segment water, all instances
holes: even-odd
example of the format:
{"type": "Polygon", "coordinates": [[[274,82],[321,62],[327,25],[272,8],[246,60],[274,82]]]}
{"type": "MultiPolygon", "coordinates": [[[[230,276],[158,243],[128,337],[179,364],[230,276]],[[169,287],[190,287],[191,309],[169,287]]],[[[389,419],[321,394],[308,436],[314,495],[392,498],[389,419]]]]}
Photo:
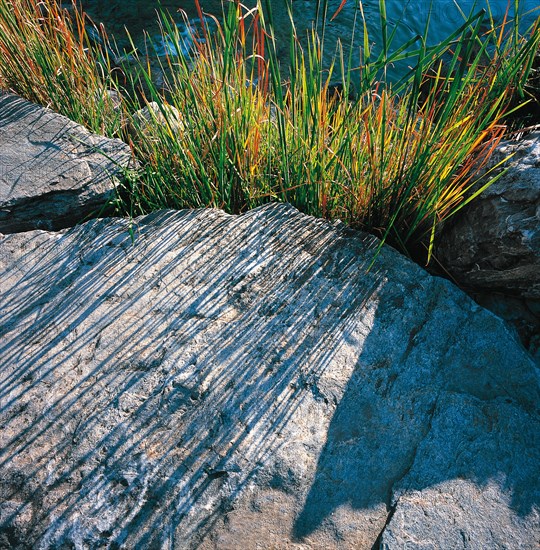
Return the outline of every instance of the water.
{"type": "MultiPolygon", "coordinates": [[[[199,14],[193,0],[164,0],[160,3],[153,0],[82,0],[83,8],[89,12],[96,22],[103,22],[111,34],[115,36],[120,46],[129,47],[123,27],[126,27],[140,49],[146,48],[143,36],[145,30],[153,39],[153,55],[161,56],[171,52],[171,44],[167,37],[162,38],[157,21],[156,10],[160,7],[173,15],[182,35],[187,38],[189,34],[188,26],[197,27],[200,23],[199,14]],[[187,13],[189,24],[180,13],[180,9],[187,13]]],[[[410,0],[406,2],[399,0],[386,0],[388,25],[388,33],[396,32],[392,44],[396,47],[419,35],[427,34],[429,45],[438,43],[460,27],[468,15],[489,7],[495,23],[502,23],[507,9],[507,0],[476,1],[470,0],[410,0]]],[[[359,60],[358,49],[362,42],[362,22],[358,1],[347,0],[339,12],[341,0],[328,0],[328,20],[339,11],[327,26],[325,46],[327,54],[325,64],[329,64],[339,40],[346,51],[353,45],[353,60],[359,60]]],[[[286,64],[291,26],[286,7],[286,0],[271,0],[278,45],[278,55],[286,64]]],[[[294,0],[293,4],[295,24],[299,38],[305,43],[306,32],[315,25],[316,9],[316,0],[294,0]]],[[[362,6],[370,39],[374,44],[373,50],[376,55],[380,50],[381,44],[379,0],[364,0],[362,6]]],[[[518,0],[517,13],[521,20],[520,30],[528,28],[540,14],[538,0],[518,0]]],[[[221,0],[200,0],[204,13],[219,18],[223,8],[221,0]]],[[[407,68],[407,61],[393,68],[395,77],[403,73],[407,68]]],[[[249,8],[255,5],[254,0],[247,0],[242,3],[249,8]]],[[[181,54],[187,55],[190,47],[188,43],[181,54]]],[[[514,2],[512,1],[511,17],[515,15],[514,2]]],[[[207,22],[213,25],[211,18],[205,18],[207,22]]]]}

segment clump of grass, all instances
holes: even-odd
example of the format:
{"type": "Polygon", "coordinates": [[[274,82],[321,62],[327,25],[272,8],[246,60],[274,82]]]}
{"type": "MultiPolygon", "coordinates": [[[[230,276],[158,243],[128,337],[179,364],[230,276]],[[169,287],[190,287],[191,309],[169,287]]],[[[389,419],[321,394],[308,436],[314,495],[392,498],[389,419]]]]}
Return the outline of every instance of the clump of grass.
{"type": "MultiPolygon", "coordinates": [[[[152,75],[143,69],[144,86],[149,90],[148,100],[162,102],[162,114],[167,119],[167,103],[182,113],[182,129],[173,131],[171,123],[152,125],[150,138],[134,123],[134,148],[144,160],[143,177],[131,196],[137,209],[142,212],[161,207],[215,206],[236,213],[271,200],[289,201],[305,213],[344,221],[367,230],[401,248],[429,259],[438,227],[486,187],[490,180],[484,169],[491,154],[505,132],[501,121],[512,95],[524,85],[539,39],[537,25],[526,39],[517,37],[506,21],[499,28],[481,13],[471,17],[456,33],[434,48],[427,48],[420,38],[418,48],[409,52],[411,43],[391,53],[387,47],[377,59],[370,60],[369,42],[366,38],[362,66],[352,69],[341,55],[329,69],[322,66],[323,45],[314,32],[307,48],[301,48],[295,35],[291,36],[290,73],[283,79],[276,53],[271,24],[264,21],[262,6],[247,15],[239,2],[230,9],[218,33],[192,39],[198,48],[192,60],[170,55],[164,64],[165,94],[152,86],[152,75]],[[388,64],[407,57],[417,59],[408,77],[393,86],[379,81],[388,64]],[[356,99],[348,100],[356,80],[356,99]],[[341,92],[333,92],[337,74],[341,92]]],[[[167,17],[162,24],[177,51],[182,51],[181,37],[167,17]]]]}
{"type": "Polygon", "coordinates": [[[110,109],[104,88],[115,85],[106,53],[89,41],[84,16],[76,10],[73,24],[53,1],[22,0],[0,4],[0,81],[30,99],[47,105],[94,129],[110,135],[120,133],[130,144],[140,164],[140,173],[123,188],[123,210],[134,215],[165,207],[184,208],[212,206],[238,213],[270,201],[287,201],[309,214],[340,220],[373,233],[422,260],[429,260],[439,226],[493,181],[485,170],[489,157],[504,133],[503,116],[509,112],[510,99],[522,93],[540,40],[538,23],[522,38],[517,32],[517,24],[505,20],[500,26],[483,13],[471,15],[455,33],[429,49],[421,36],[391,51],[384,0],[381,4],[382,53],[374,56],[364,21],[358,22],[365,35],[357,66],[351,54],[339,48],[330,67],[324,66],[324,23],[328,18],[325,1],[321,2],[322,25],[302,42],[291,25],[290,53],[285,72],[278,59],[269,1],[248,12],[239,2],[231,3],[216,33],[206,28],[189,40],[195,47],[189,59],[179,54],[187,48],[171,18],[162,16],[163,33],[173,51],[162,63],[163,87],[157,88],[148,59],[141,56],[136,67],[124,67],[128,82],[120,92],[126,125],[120,125],[117,112],[110,109]],[[391,63],[409,61],[412,70],[396,84],[385,83],[384,76],[391,63]],[[148,120],[127,114],[150,105],[148,120]]]}
{"type": "Polygon", "coordinates": [[[107,135],[118,134],[120,127],[120,116],[107,90],[110,85],[111,68],[107,49],[98,47],[91,39],[87,31],[88,19],[74,5],[70,13],[53,0],[1,0],[0,5],[0,85],[5,89],[11,89],[27,99],[46,106],[95,131],[107,135]]]}

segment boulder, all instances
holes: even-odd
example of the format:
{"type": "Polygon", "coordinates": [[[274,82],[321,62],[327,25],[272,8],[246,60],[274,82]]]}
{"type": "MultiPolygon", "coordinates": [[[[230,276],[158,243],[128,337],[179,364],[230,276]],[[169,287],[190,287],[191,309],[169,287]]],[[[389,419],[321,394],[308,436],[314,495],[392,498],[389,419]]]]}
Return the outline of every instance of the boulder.
{"type": "Polygon", "coordinates": [[[516,331],[525,347],[540,365],[540,147],[540,133],[536,132],[518,141],[506,142],[499,147],[493,161],[497,163],[513,154],[505,174],[462,211],[442,233],[437,256],[447,272],[480,304],[505,319],[516,331]]]}
{"type": "Polygon", "coordinates": [[[0,95],[0,233],[10,233],[35,229],[59,229],[72,225],[101,210],[114,193],[115,179],[121,178],[123,171],[132,160],[129,146],[117,139],[110,139],[96,135],[65,117],[11,94],[0,95]]]}
{"type": "Polygon", "coordinates": [[[538,548],[540,528],[540,434],[538,369],[502,320],[476,304],[448,281],[432,276],[385,245],[370,270],[378,240],[370,236],[300,214],[291,206],[273,204],[234,217],[217,210],[162,211],[132,220],[93,220],[63,232],[34,231],[3,236],[0,246],[0,547],[44,549],[68,548],[258,549],[538,548]]]}
{"type": "Polygon", "coordinates": [[[486,291],[484,292],[475,292],[471,294],[473,298],[478,304],[494,313],[506,321],[509,325],[514,330],[524,346],[540,367],[540,300],[535,300],[530,298],[526,298],[500,293],[486,291]]]}
{"type": "Polygon", "coordinates": [[[496,159],[501,160],[514,153],[508,171],[459,214],[442,236],[438,252],[438,259],[458,282],[469,288],[477,290],[492,290],[536,300],[540,299],[540,133],[536,132],[517,142],[509,142],[499,148],[496,159]]]}

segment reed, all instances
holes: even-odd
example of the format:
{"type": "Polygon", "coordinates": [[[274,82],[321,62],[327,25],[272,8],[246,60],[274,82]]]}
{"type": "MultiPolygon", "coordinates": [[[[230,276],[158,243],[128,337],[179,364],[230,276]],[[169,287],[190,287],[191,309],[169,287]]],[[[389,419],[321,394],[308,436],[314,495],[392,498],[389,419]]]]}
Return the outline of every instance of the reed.
{"type": "MultiPolygon", "coordinates": [[[[73,10],[62,9],[55,0],[0,0],[0,86],[5,89],[11,89],[27,99],[46,106],[97,132],[108,135],[118,135],[120,127],[120,116],[108,91],[112,86],[111,62],[107,50],[92,42],[88,29],[92,22],[73,5],[73,10]]],[[[96,34],[106,36],[103,29],[96,29],[96,34]]]]}
{"type": "MultiPolygon", "coordinates": [[[[330,67],[323,67],[324,47],[319,34],[312,32],[307,47],[301,47],[292,27],[289,73],[285,75],[278,61],[269,5],[247,14],[240,3],[231,6],[219,33],[192,38],[198,49],[193,59],[169,56],[164,65],[166,97],[152,85],[152,75],[143,70],[149,100],[174,106],[182,115],[182,130],[172,131],[171,124],[140,128],[134,125],[144,164],[144,184],[131,194],[141,212],[160,207],[213,206],[237,213],[271,200],[288,201],[306,213],[332,219],[339,218],[352,226],[364,228],[404,250],[429,259],[439,226],[493,182],[492,170],[485,171],[492,152],[504,134],[503,119],[511,99],[523,89],[539,39],[537,25],[526,38],[516,37],[510,21],[497,28],[483,12],[470,17],[458,31],[436,46],[428,49],[420,36],[419,47],[411,50],[412,42],[390,51],[392,36],[387,37],[382,53],[372,60],[367,39],[361,67],[346,65],[347,54],[338,55],[330,67]],[[380,80],[388,65],[404,58],[415,59],[414,69],[401,81],[391,85],[380,80]],[[355,82],[356,98],[349,100],[355,82]]],[[[162,28],[179,52],[185,47],[175,26],[165,16],[162,28]]],[[[381,25],[383,36],[387,27],[382,8],[381,25]]]]}
{"type": "Polygon", "coordinates": [[[291,25],[289,58],[284,68],[278,56],[269,0],[249,11],[239,2],[231,3],[215,33],[206,28],[189,38],[194,47],[191,57],[180,55],[187,47],[171,17],[161,14],[162,31],[173,52],[160,62],[164,85],[156,86],[152,66],[142,53],[124,72],[129,77],[121,89],[112,79],[107,54],[88,40],[82,15],[76,15],[73,24],[63,18],[59,33],[56,17],[68,17],[49,2],[40,2],[51,15],[44,18],[33,0],[5,2],[0,7],[0,52],[13,56],[0,58],[0,77],[4,85],[108,135],[119,134],[130,143],[141,169],[125,183],[120,194],[122,211],[134,215],[161,208],[217,207],[236,214],[270,201],[288,201],[305,213],[345,222],[368,231],[421,260],[429,261],[440,226],[497,178],[488,166],[491,154],[505,133],[504,118],[524,89],[540,41],[539,22],[522,37],[510,19],[497,26],[488,13],[471,14],[453,34],[430,48],[422,36],[396,47],[388,30],[384,0],[380,0],[382,52],[374,56],[364,20],[357,27],[365,34],[359,64],[354,66],[351,53],[340,47],[329,66],[325,64],[325,22],[331,17],[323,0],[320,5],[320,25],[302,42],[291,25]],[[406,59],[412,68],[398,83],[386,83],[384,77],[389,65],[406,59]],[[112,86],[122,96],[121,116],[110,110],[102,90],[112,86]],[[152,102],[156,106],[146,121],[132,113],[152,102]],[[21,53],[19,45],[28,40],[33,46],[21,53]],[[20,23],[26,16],[29,29],[20,30],[20,23]],[[29,7],[22,16],[15,4],[29,7]]]}

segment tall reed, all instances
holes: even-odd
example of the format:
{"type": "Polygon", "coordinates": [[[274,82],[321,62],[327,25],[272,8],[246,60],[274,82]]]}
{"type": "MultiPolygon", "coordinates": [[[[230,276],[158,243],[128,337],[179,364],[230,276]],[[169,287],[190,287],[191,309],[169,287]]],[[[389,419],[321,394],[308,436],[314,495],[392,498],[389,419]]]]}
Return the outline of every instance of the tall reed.
{"type": "MultiPolygon", "coordinates": [[[[539,42],[538,22],[527,37],[517,38],[509,21],[497,28],[483,12],[471,16],[453,35],[430,49],[422,38],[390,51],[391,35],[379,56],[372,58],[367,37],[362,66],[352,68],[346,51],[328,67],[323,66],[324,42],[314,30],[302,48],[292,26],[289,73],[284,75],[278,58],[270,4],[248,13],[239,2],[231,5],[217,34],[192,37],[197,50],[191,59],[170,55],[164,62],[165,92],[156,88],[148,71],[141,70],[149,100],[161,103],[161,116],[170,117],[169,104],[182,114],[182,127],[173,131],[173,124],[138,125],[134,120],[134,146],[144,163],[142,183],[131,196],[141,212],[164,206],[186,207],[210,205],[237,213],[271,200],[289,201],[307,214],[341,220],[372,232],[405,251],[421,248],[424,259],[429,259],[438,226],[476,196],[492,179],[484,173],[489,157],[504,133],[502,121],[511,97],[522,88],[539,42]],[[388,65],[405,58],[416,60],[408,76],[392,86],[380,80],[388,65]],[[356,97],[350,100],[354,84],[356,97]]],[[[163,30],[179,53],[186,48],[172,20],[163,17],[163,30]]],[[[387,28],[384,9],[380,10],[383,37],[387,28]]]]}
{"type": "MultiPolygon", "coordinates": [[[[375,55],[362,17],[356,27],[365,34],[357,65],[351,52],[338,45],[337,54],[326,64],[325,22],[330,18],[325,0],[320,0],[319,25],[303,40],[292,23],[288,62],[279,59],[269,0],[248,11],[239,1],[231,2],[215,32],[204,26],[189,38],[194,53],[187,57],[181,54],[188,46],[171,17],[161,16],[162,32],[172,52],[159,62],[164,85],[156,86],[155,67],[143,53],[123,69],[127,79],[121,88],[112,77],[110,50],[89,39],[87,18],[76,8],[71,17],[52,0],[3,0],[0,4],[0,84],[52,108],[101,133],[123,136],[131,145],[141,167],[122,189],[123,210],[134,215],[165,207],[219,207],[235,214],[270,201],[289,201],[307,214],[341,220],[369,231],[422,260],[429,260],[439,227],[494,180],[487,166],[491,154],[504,133],[503,117],[508,113],[511,100],[522,93],[540,42],[539,21],[522,37],[517,31],[517,24],[508,19],[497,25],[488,13],[472,14],[458,30],[435,46],[428,47],[424,36],[397,47],[387,21],[384,0],[380,0],[382,52],[375,55]],[[411,66],[409,73],[393,85],[384,79],[389,65],[406,60],[411,66]],[[114,89],[121,97],[120,109],[114,109],[107,89],[114,89]],[[147,106],[147,120],[132,113],[147,106]]],[[[287,9],[293,19],[291,2],[287,9]]]]}
{"type": "MultiPolygon", "coordinates": [[[[109,135],[117,135],[120,128],[120,115],[115,109],[115,103],[108,91],[111,86],[111,65],[108,50],[91,41],[87,28],[91,23],[75,4],[70,12],[63,8],[54,0],[0,0],[0,85],[4,88],[11,89],[28,99],[49,107],[97,132],[109,135]]],[[[96,29],[97,36],[101,32],[106,40],[103,29],[96,29]]]]}

